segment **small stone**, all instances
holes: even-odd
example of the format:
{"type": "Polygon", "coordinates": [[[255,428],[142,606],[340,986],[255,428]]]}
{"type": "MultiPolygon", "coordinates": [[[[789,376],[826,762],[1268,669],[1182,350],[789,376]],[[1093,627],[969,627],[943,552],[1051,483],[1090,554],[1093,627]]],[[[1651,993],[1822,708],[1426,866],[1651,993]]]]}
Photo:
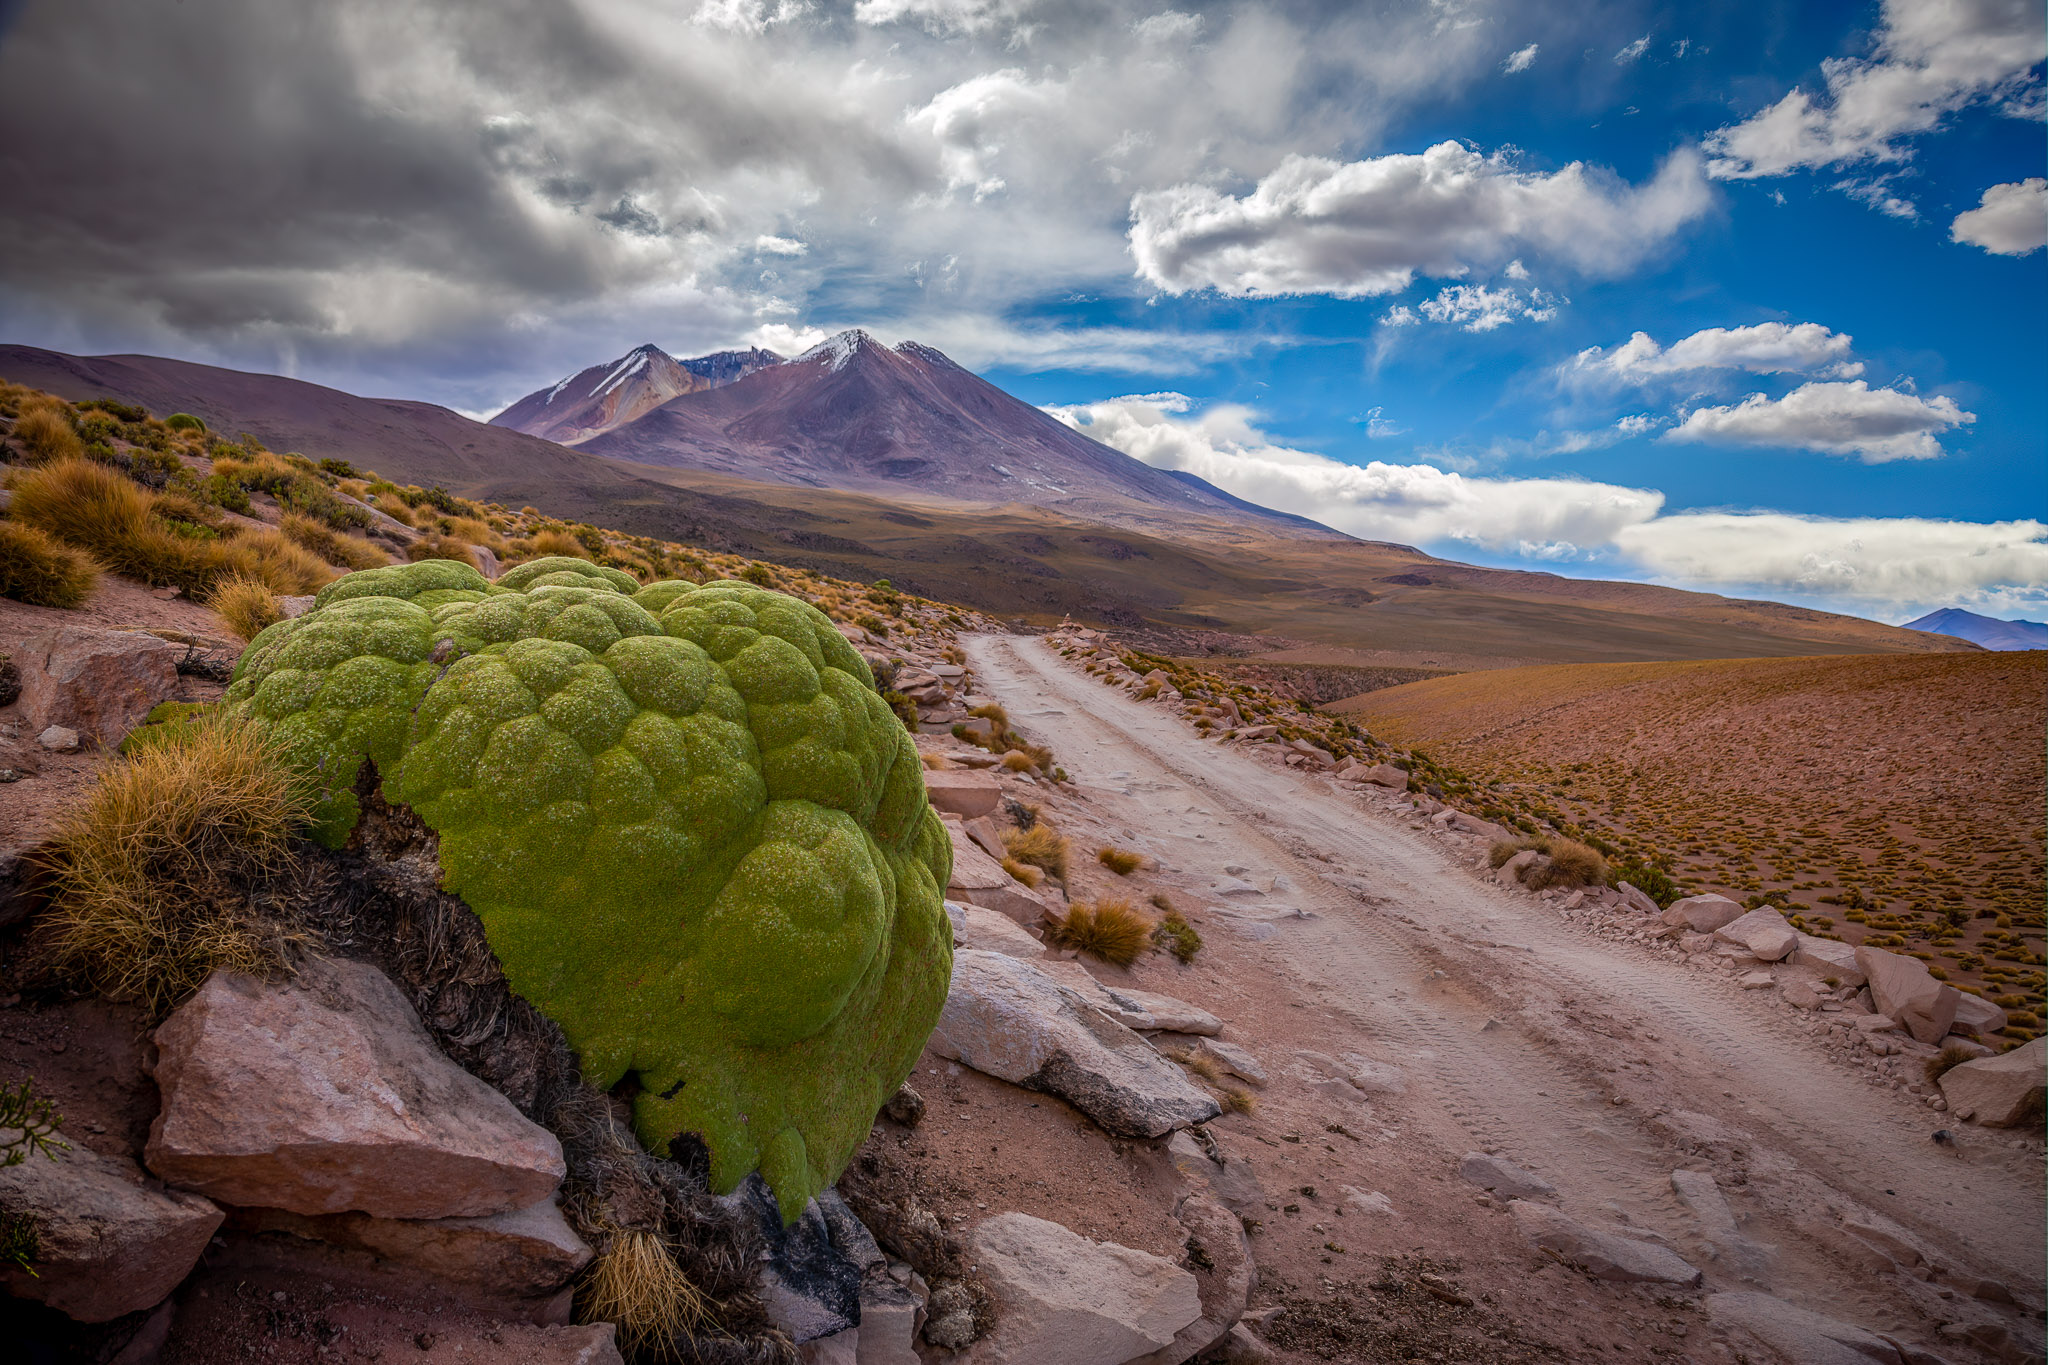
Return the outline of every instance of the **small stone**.
{"type": "Polygon", "coordinates": [[[57,725],[50,725],[38,734],[37,741],[43,748],[57,752],[74,752],[80,747],[80,736],[77,730],[57,725]]]}
{"type": "Polygon", "coordinates": [[[1468,1152],[1460,1161],[1458,1172],[1463,1179],[1505,1199],[1547,1199],[1556,1197],[1557,1190],[1550,1183],[1502,1158],[1481,1152],[1468,1152]]]}

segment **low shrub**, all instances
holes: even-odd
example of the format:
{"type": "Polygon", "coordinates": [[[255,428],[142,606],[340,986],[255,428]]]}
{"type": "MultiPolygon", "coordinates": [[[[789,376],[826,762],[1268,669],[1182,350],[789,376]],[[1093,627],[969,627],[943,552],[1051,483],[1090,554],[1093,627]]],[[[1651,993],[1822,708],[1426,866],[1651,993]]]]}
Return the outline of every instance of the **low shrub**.
{"type": "Polygon", "coordinates": [[[528,544],[522,547],[525,556],[534,558],[560,556],[567,556],[590,560],[594,557],[580,540],[565,530],[549,527],[535,532],[528,544]]]}
{"type": "Polygon", "coordinates": [[[748,565],[739,576],[745,581],[764,587],[773,587],[775,580],[773,572],[765,563],[756,562],[748,565]]]}
{"type": "Polygon", "coordinates": [[[1258,1104],[1256,1097],[1242,1087],[1227,1087],[1222,1090],[1220,1101],[1224,1109],[1229,1112],[1250,1116],[1257,1114],[1258,1104]]]}
{"type": "Polygon", "coordinates": [[[255,578],[238,574],[223,579],[207,598],[207,605],[224,619],[232,631],[245,642],[252,640],[262,629],[283,619],[283,613],[275,595],[265,583],[255,578]]]}
{"type": "Polygon", "coordinates": [[[247,728],[200,721],[179,742],[142,747],[127,762],[108,768],[89,797],[72,811],[41,855],[52,896],[46,918],[47,945],[56,967],[110,998],[139,1001],[157,1015],[193,993],[216,968],[272,977],[286,972],[306,939],[299,930],[259,910],[250,890],[295,868],[292,841],[310,821],[314,793],[290,772],[269,743],[247,728]]]}
{"type": "Polygon", "coordinates": [[[389,557],[369,542],[343,533],[326,524],[296,513],[287,513],[278,529],[288,539],[317,555],[327,563],[352,571],[380,567],[390,563],[389,557]]]}
{"type": "Polygon", "coordinates": [[[1625,881],[1645,893],[1659,906],[1667,908],[1684,894],[1670,874],[1661,868],[1636,861],[1632,861],[1610,868],[1609,884],[1617,885],[1625,881]]]}
{"type": "Polygon", "coordinates": [[[1034,866],[1064,882],[1067,875],[1071,844],[1047,823],[1039,821],[1026,828],[1008,830],[1003,833],[1003,842],[1011,857],[1019,862],[1034,866]]]}
{"type": "Polygon", "coordinates": [[[1004,754],[1000,765],[1004,770],[1015,773],[1036,772],[1038,767],[1028,752],[1012,751],[1004,754]]]}
{"type": "Polygon", "coordinates": [[[1151,904],[1163,912],[1162,918],[1152,930],[1152,940],[1155,946],[1170,953],[1182,965],[1189,965],[1205,945],[1202,937],[1164,893],[1157,893],[1151,897],[1151,904]]]}
{"type": "Polygon", "coordinates": [[[1046,941],[1057,947],[1070,949],[1119,967],[1130,967],[1149,950],[1152,923],[1127,901],[1103,897],[1092,903],[1076,903],[1064,913],[1046,916],[1046,941]]]}
{"type": "Polygon", "coordinates": [[[64,406],[51,400],[41,399],[26,404],[16,422],[12,433],[31,463],[44,463],[80,457],[84,455],[84,444],[64,406]]]}
{"type": "Polygon", "coordinates": [[[413,563],[429,559],[445,559],[466,564],[473,568],[480,568],[470,546],[460,541],[436,532],[422,537],[406,547],[406,558],[413,563]]]}
{"type": "Polygon", "coordinates": [[[0,520],[0,595],[35,606],[69,609],[82,605],[98,584],[99,567],[86,555],[67,546],[41,530],[9,520],[0,520]]]}
{"type": "Polygon", "coordinates": [[[174,431],[190,431],[204,434],[208,429],[206,424],[201,418],[188,413],[176,412],[163,419],[165,427],[174,431]]]}
{"type": "Polygon", "coordinates": [[[1936,1083],[1949,1070],[1980,1055],[1974,1049],[1950,1043],[1934,1056],[1927,1058],[1924,1063],[1924,1075],[1930,1084],[1936,1083]]]}
{"type": "Polygon", "coordinates": [[[1525,885],[1536,891],[1553,887],[1574,888],[1606,885],[1612,873],[1606,859],[1596,850],[1583,843],[1558,836],[1547,835],[1495,841],[1488,853],[1489,866],[1497,869],[1521,852],[1534,849],[1550,861],[1522,879],[1525,885]]]}
{"type": "Polygon", "coordinates": [[[1119,876],[1128,876],[1142,867],[1144,860],[1141,854],[1114,846],[1106,846],[1098,849],[1096,859],[1099,864],[1119,876]]]}

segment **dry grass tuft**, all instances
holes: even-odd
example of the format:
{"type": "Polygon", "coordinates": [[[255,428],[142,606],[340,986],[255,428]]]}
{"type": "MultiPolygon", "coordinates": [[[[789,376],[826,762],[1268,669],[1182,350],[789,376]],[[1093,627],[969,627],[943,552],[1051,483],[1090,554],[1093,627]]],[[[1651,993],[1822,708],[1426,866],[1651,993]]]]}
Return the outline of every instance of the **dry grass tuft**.
{"type": "Polygon", "coordinates": [[[1609,864],[1603,855],[1586,844],[1560,836],[1540,836],[1496,841],[1489,850],[1489,865],[1496,870],[1522,851],[1533,850],[1549,858],[1551,863],[1524,877],[1523,884],[1537,891],[1553,887],[1572,888],[1607,885],[1612,874],[1609,864]]]}
{"type": "Polygon", "coordinates": [[[224,618],[232,631],[245,642],[252,640],[266,627],[283,619],[282,609],[268,585],[258,579],[237,574],[221,581],[207,600],[208,607],[224,618]]]}
{"type": "Polygon", "coordinates": [[[322,522],[298,513],[288,513],[283,518],[279,529],[284,537],[315,554],[327,563],[352,571],[381,567],[390,563],[389,557],[367,541],[336,530],[322,522]]]}
{"type": "Polygon", "coordinates": [[[940,771],[952,769],[955,765],[945,755],[938,753],[927,753],[922,755],[921,761],[926,770],[940,771]]]}
{"type": "Polygon", "coordinates": [[[66,546],[39,529],[10,521],[0,521],[0,595],[35,606],[69,609],[82,605],[98,584],[99,569],[87,555],[66,546]]]}
{"type": "Polygon", "coordinates": [[[1205,1053],[1186,1048],[1168,1051],[1165,1055],[1192,1074],[1212,1084],[1220,1084],[1224,1073],[1213,1057],[1205,1053]]]}
{"type": "Polygon", "coordinates": [[[30,401],[24,408],[13,429],[13,434],[32,463],[41,463],[83,457],[83,443],[63,405],[45,398],[30,401]]]}
{"type": "Polygon", "coordinates": [[[1037,770],[1039,766],[1027,752],[1012,751],[1005,754],[1000,765],[1004,770],[1015,773],[1032,772],[1037,770]]]}
{"type": "Polygon", "coordinates": [[[272,528],[245,533],[227,544],[222,571],[257,579],[279,595],[301,596],[313,593],[336,576],[334,570],[318,555],[272,528]]]}
{"type": "Polygon", "coordinates": [[[1127,901],[1102,897],[1092,904],[1080,903],[1070,906],[1065,914],[1046,917],[1046,940],[1055,946],[1084,953],[1115,966],[1129,968],[1150,949],[1153,924],[1127,901]]]}
{"type": "Polygon", "coordinates": [[[407,546],[405,553],[409,561],[418,562],[429,559],[444,559],[466,564],[473,568],[480,567],[470,546],[459,540],[437,533],[430,533],[407,546]]]}
{"type": "Polygon", "coordinates": [[[1154,945],[1170,953],[1182,965],[1189,965],[1205,945],[1202,937],[1164,893],[1156,893],[1150,898],[1152,905],[1165,913],[1151,933],[1154,945]]]}
{"type": "Polygon", "coordinates": [[[108,769],[88,799],[68,817],[43,855],[50,881],[49,942],[55,964],[110,998],[137,1000],[159,1015],[189,995],[217,968],[270,977],[286,971],[306,936],[256,910],[249,888],[296,867],[291,840],[309,822],[313,795],[283,764],[273,748],[253,731],[201,720],[173,742],[146,745],[130,761],[108,769]]]}
{"type": "Polygon", "coordinates": [[[1034,866],[1064,881],[1067,875],[1071,844],[1047,823],[1038,820],[1029,829],[1013,829],[1004,832],[1003,839],[1010,856],[1017,861],[1034,866]]]}
{"type": "Polygon", "coordinates": [[[1224,1087],[1219,1100],[1226,1111],[1244,1115],[1248,1117],[1256,1114],[1258,1110],[1258,1102],[1255,1096],[1242,1087],[1224,1087]]]}
{"type": "Polygon", "coordinates": [[[1033,889],[1040,887],[1045,875],[1039,868],[1019,861],[1013,857],[1006,857],[1001,860],[1001,865],[1008,874],[1018,881],[1033,889]]]}
{"type": "Polygon", "coordinates": [[[1949,1070],[1978,1056],[1977,1052],[1972,1049],[1950,1043],[1936,1055],[1928,1058],[1924,1061],[1924,1075],[1930,1084],[1936,1083],[1949,1070]]]}
{"type": "Polygon", "coordinates": [[[1143,866],[1144,860],[1141,855],[1133,851],[1113,846],[1106,846],[1098,849],[1096,856],[1098,863],[1119,876],[1128,876],[1143,866]]]}
{"type": "Polygon", "coordinates": [[[589,560],[593,558],[590,552],[573,534],[556,528],[544,528],[533,535],[529,543],[520,547],[529,557],[569,556],[589,560]]]}
{"type": "Polygon", "coordinates": [[[1009,719],[1004,707],[996,703],[991,703],[971,708],[968,713],[971,717],[985,719],[993,722],[999,734],[1009,728],[1009,719]]]}
{"type": "Polygon", "coordinates": [[[663,1358],[677,1336],[707,1320],[707,1298],[685,1275],[658,1235],[643,1231],[616,1231],[609,1236],[609,1245],[591,1264],[576,1295],[579,1321],[616,1323],[621,1351],[630,1360],[643,1350],[663,1358]]]}

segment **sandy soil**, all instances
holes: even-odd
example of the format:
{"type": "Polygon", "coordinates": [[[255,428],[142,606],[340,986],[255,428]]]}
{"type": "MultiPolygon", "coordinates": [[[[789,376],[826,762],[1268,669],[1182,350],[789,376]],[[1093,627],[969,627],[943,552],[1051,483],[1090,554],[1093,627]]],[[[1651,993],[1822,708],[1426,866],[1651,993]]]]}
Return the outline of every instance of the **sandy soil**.
{"type": "MultiPolygon", "coordinates": [[[[1944,1125],[1921,1099],[1832,1055],[1790,1011],[1564,917],[1548,904],[1483,883],[1463,846],[1444,847],[1386,799],[1379,803],[1197,738],[1173,714],[1148,707],[1069,668],[1041,640],[990,636],[965,641],[979,689],[1003,700],[1015,727],[1054,749],[1077,787],[1046,812],[1075,838],[1078,854],[1112,838],[1159,861],[1122,889],[1146,893],[1163,888],[1189,908],[1211,944],[1194,969],[1158,959],[1141,964],[1134,983],[1196,1001],[1226,1020],[1226,1035],[1258,1054],[1273,1077],[1255,1116],[1227,1116],[1212,1125],[1226,1149],[1251,1161],[1269,1201],[1253,1244],[1262,1273],[1254,1307],[1284,1305],[1298,1359],[1402,1359],[1389,1336],[1405,1258],[1426,1255],[1456,1268],[1451,1274],[1476,1303],[1450,1337],[1427,1338],[1416,1349],[1443,1359],[1725,1359],[1693,1295],[1591,1282],[1528,1251],[1502,1206],[1454,1175],[1458,1157],[1471,1149],[1497,1153],[1545,1177],[1558,1187],[1563,1208],[1587,1222],[1667,1243],[1705,1271],[1707,1290],[1756,1287],[1715,1259],[1669,1176],[1676,1168],[1712,1171],[1737,1214],[1745,1237],[1776,1248],[1762,1288],[1845,1320],[1926,1343],[1952,1361],[1977,1358],[1958,1338],[1971,1325],[1996,1324],[2037,1338],[2042,1281],[2043,1181],[2038,1136],[1962,1128],[1953,1145],[1931,1135],[1944,1125]],[[1406,1072],[1406,1093],[1362,1105],[1331,1100],[1291,1072],[1296,1049],[1359,1053],[1406,1072]],[[1850,1221],[1895,1229],[1925,1258],[1911,1274],[1880,1257],[1845,1229],[1850,1221]],[[1267,894],[1228,902],[1202,894],[1231,865],[1267,894]],[[1346,1208],[1345,1188],[1387,1194],[1392,1217],[1346,1208]],[[2010,1288],[2028,1312],[1973,1297],[1980,1279],[2010,1288]],[[1278,932],[1256,942],[1243,931],[1265,916],[1278,932]]],[[[1005,1162],[1020,1185],[1047,1176],[1027,1142],[979,1158],[1005,1162]]],[[[988,1084],[972,1077],[957,1084],[964,1121],[988,1084]]],[[[966,1159],[935,1132],[918,1139],[931,1157],[966,1159]]],[[[1090,865],[1076,894],[1116,880],[1090,865]]],[[[1071,1218],[1090,1201],[1062,1191],[1071,1218]]]]}

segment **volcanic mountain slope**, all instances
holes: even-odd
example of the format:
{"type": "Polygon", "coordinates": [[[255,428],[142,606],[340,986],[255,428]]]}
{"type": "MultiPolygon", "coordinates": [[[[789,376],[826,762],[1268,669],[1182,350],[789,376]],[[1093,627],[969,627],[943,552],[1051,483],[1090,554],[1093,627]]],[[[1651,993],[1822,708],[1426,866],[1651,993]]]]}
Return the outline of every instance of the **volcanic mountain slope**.
{"type": "Polygon", "coordinates": [[[631,422],[676,397],[726,385],[765,367],[782,363],[784,357],[763,349],[734,350],[681,360],[648,343],[613,361],[590,367],[549,388],[531,393],[491,419],[492,425],[571,445],[631,422]]]}
{"type": "Polygon", "coordinates": [[[860,330],[844,331],[788,363],[760,369],[729,385],[679,396],[638,419],[581,442],[579,448],[615,458],[703,469],[798,485],[877,493],[896,498],[940,498],[994,505],[1028,502],[1123,525],[1169,528],[1192,515],[1279,528],[1329,539],[1338,535],[1312,522],[1238,500],[1199,479],[1161,471],[1090,439],[954,363],[939,351],[912,341],[890,348],[860,330]]]}
{"type": "Polygon", "coordinates": [[[1903,628],[1931,632],[1971,641],[1988,650],[1999,651],[2048,650],[2048,624],[2019,620],[2004,620],[1988,617],[1959,608],[1942,608],[1908,623],[1903,628]]]}

